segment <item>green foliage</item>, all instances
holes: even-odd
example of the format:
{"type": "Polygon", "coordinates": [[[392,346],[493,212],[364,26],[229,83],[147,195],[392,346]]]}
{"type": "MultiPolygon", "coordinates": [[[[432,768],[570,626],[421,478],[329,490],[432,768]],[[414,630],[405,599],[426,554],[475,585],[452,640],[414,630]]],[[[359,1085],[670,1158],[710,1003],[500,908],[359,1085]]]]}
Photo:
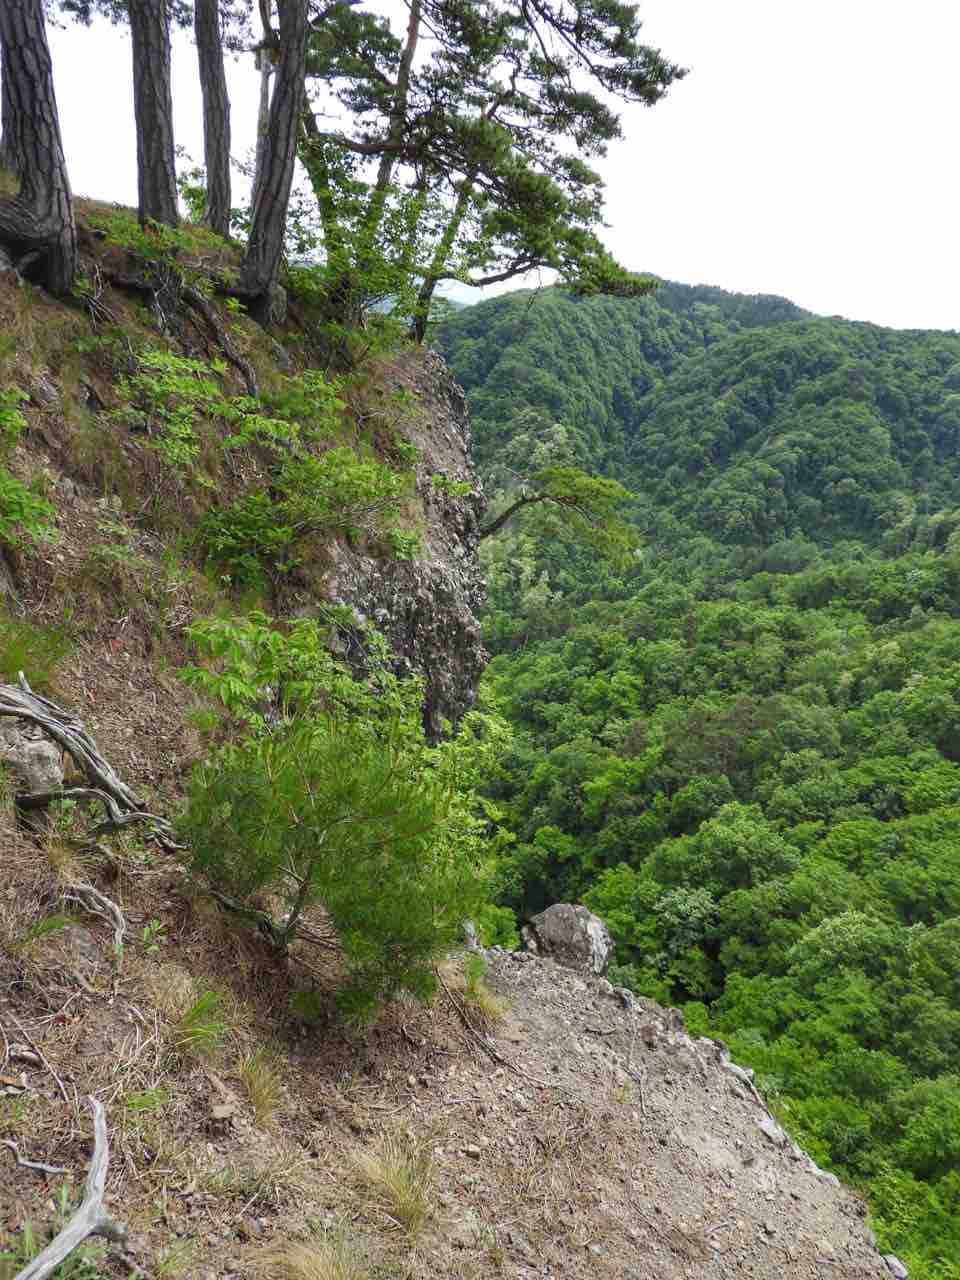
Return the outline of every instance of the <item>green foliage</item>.
{"type": "Polygon", "coordinates": [[[32,688],[41,693],[49,693],[58,666],[74,648],[66,625],[52,626],[37,625],[24,618],[19,618],[0,605],[0,682],[16,682],[19,672],[23,670],[32,688]]]}
{"type": "Polygon", "coordinates": [[[880,1241],[924,1280],[955,1280],[960,1273],[956,1117],[960,1100],[960,537],[956,386],[960,341],[954,334],[899,333],[806,316],[782,301],[664,285],[653,298],[627,302],[546,291],[540,299],[507,296],[448,318],[441,341],[470,398],[487,489],[506,496],[520,474],[553,464],[613,475],[635,494],[622,511],[642,536],[642,553],[617,563],[564,540],[532,508],[484,544],[490,594],[485,633],[497,655],[486,680],[515,733],[485,784],[515,839],[498,857],[498,900],[523,916],[558,900],[583,901],[606,920],[618,945],[610,979],[686,1011],[698,1033],[722,1036],[774,1101],[784,1122],[817,1160],[868,1192],[880,1241]]]}
{"type": "Polygon", "coordinates": [[[51,503],[18,480],[2,463],[9,455],[27,424],[18,406],[29,397],[16,388],[0,391],[0,542],[16,547],[26,540],[35,542],[55,536],[50,521],[55,512],[51,503]]]}
{"type": "Polygon", "coordinates": [[[332,96],[354,122],[342,132],[323,131],[309,106],[299,152],[314,194],[316,229],[300,249],[322,248],[329,307],[355,325],[365,307],[380,300],[411,322],[414,336],[421,341],[429,323],[435,287],[444,279],[490,284],[546,266],[583,293],[605,291],[630,296],[650,290],[651,282],[619,268],[597,237],[602,217],[602,183],[588,162],[620,134],[616,99],[654,105],[683,72],[639,40],[640,23],[633,7],[595,3],[532,8],[498,0],[466,0],[451,9],[413,10],[404,42],[392,31],[390,19],[344,7],[333,13],[311,42],[307,81],[324,103],[332,96]],[[439,43],[436,58],[413,57],[421,23],[439,43]],[[378,162],[375,181],[369,182],[360,151],[378,162]]]}
{"type": "Polygon", "coordinates": [[[222,1045],[229,1033],[229,1024],[224,1015],[224,997],[213,989],[204,989],[199,991],[196,999],[174,1026],[172,1035],[175,1051],[184,1058],[213,1056],[222,1045]]]}
{"type": "Polygon", "coordinates": [[[119,208],[109,209],[95,209],[84,213],[83,221],[107,241],[124,249],[136,257],[152,263],[171,265],[182,255],[217,254],[224,250],[226,244],[218,235],[199,223],[183,224],[176,228],[152,220],[142,227],[134,211],[119,208]]]}
{"type": "MultiPolygon", "coordinates": [[[[366,647],[366,677],[358,680],[329,650],[330,633],[315,621],[302,620],[282,634],[261,614],[244,621],[211,620],[192,629],[193,640],[218,662],[218,671],[195,667],[183,673],[188,682],[217,698],[246,727],[192,782],[182,829],[190,844],[195,869],[243,910],[268,891],[281,908],[266,926],[275,945],[285,949],[297,934],[311,935],[309,912],[321,906],[334,931],[350,977],[337,997],[342,1011],[350,1020],[365,1021],[381,1001],[402,989],[424,998],[433,990],[433,962],[457,942],[461,923],[485,902],[490,881],[485,817],[472,800],[471,783],[500,740],[497,726],[473,714],[457,738],[432,748],[423,738],[419,684],[399,681],[388,671],[385,645],[372,631],[360,635],[366,647]],[[273,690],[274,715],[263,704],[267,688],[273,690]]],[[[348,611],[338,611],[329,621],[348,625],[348,611]]]]}

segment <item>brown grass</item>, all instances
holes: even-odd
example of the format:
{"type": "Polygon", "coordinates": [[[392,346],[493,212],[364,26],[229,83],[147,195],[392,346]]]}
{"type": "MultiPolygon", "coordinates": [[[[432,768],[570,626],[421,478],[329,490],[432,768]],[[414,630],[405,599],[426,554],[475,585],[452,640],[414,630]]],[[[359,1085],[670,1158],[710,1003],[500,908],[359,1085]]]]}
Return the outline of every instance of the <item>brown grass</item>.
{"type": "Polygon", "coordinates": [[[259,1260],[257,1271],[267,1280],[367,1280],[371,1273],[357,1243],[341,1233],[335,1233],[316,1243],[307,1244],[296,1242],[265,1252],[259,1260]]]}
{"type": "Polygon", "coordinates": [[[351,1157],[354,1170],[369,1207],[413,1238],[420,1232],[434,1211],[433,1192],[434,1171],[433,1158],[426,1139],[415,1139],[404,1134],[385,1136],[374,1149],[357,1149],[351,1157]]]}
{"type": "Polygon", "coordinates": [[[266,1046],[249,1054],[240,1063],[237,1073],[252,1105],[256,1122],[261,1127],[270,1127],[274,1122],[277,1105],[282,1093],[282,1086],[278,1055],[266,1046]]]}

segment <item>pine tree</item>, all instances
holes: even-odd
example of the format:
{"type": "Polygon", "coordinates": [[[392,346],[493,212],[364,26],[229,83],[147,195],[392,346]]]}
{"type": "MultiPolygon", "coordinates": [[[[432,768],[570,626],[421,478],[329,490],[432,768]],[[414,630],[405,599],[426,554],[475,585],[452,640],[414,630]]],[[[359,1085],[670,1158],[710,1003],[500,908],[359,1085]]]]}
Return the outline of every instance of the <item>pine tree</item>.
{"type": "Polygon", "coordinates": [[[77,246],[71,194],[65,162],[48,45],[46,35],[42,0],[5,0],[0,7],[0,43],[3,53],[3,97],[9,115],[3,120],[20,173],[20,186],[16,198],[0,200],[0,242],[27,260],[20,267],[56,294],[68,294],[76,276],[77,246]]]}

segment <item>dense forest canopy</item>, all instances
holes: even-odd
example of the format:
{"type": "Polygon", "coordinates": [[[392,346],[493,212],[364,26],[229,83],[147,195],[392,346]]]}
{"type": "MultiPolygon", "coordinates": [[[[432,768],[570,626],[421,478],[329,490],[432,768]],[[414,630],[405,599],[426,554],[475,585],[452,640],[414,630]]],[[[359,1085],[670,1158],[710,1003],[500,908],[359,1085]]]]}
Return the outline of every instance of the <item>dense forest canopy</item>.
{"type": "Polygon", "coordinates": [[[902,331],[809,316],[782,300],[665,284],[653,297],[630,301],[573,297],[560,289],[504,297],[456,314],[445,323],[440,344],[469,395],[483,468],[495,501],[506,501],[529,466],[554,457],[615,478],[629,488],[638,548],[598,558],[553,512],[530,508],[487,544],[489,688],[515,729],[514,744],[486,785],[516,840],[500,865],[500,900],[524,916],[556,900],[582,900],[606,919],[619,945],[615,980],[685,1010],[689,1025],[727,1040],[810,1152],[868,1190],[883,1241],[909,1262],[912,1277],[960,1277],[960,648],[960,336],[902,331]]]}

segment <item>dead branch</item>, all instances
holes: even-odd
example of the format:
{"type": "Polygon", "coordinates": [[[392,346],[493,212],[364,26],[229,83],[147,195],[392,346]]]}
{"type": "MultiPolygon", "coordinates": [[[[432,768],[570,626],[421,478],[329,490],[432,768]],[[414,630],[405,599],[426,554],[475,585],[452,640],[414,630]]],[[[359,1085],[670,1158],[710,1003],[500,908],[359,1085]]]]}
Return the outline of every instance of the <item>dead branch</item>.
{"type": "Polygon", "coordinates": [[[68,1172],[67,1167],[54,1166],[29,1160],[21,1156],[17,1144],[11,1140],[1,1139],[0,1145],[7,1148],[13,1152],[17,1166],[48,1174],[63,1174],[68,1172]]]}
{"type": "Polygon", "coordinates": [[[81,1204],[70,1220],[45,1249],[16,1275],[15,1280],[46,1280],[56,1269],[88,1236],[95,1234],[119,1241],[126,1239],[126,1229],[113,1220],[105,1210],[104,1199],[109,1156],[105,1111],[99,1100],[90,1095],[89,1100],[93,1112],[94,1132],[94,1150],[81,1204]]]}
{"type": "Polygon", "coordinates": [[[33,693],[24,675],[20,671],[18,685],[0,684],[0,716],[12,716],[36,724],[68,752],[87,778],[90,786],[17,796],[17,805],[24,809],[43,807],[55,800],[72,798],[97,800],[105,806],[107,817],[90,832],[90,838],[140,822],[152,824],[153,836],[166,851],[174,851],[183,847],[174,841],[169,823],[164,819],[145,810],[141,801],[122,781],[104,758],[78,718],[47,699],[33,693]]]}
{"type": "Polygon", "coordinates": [[[87,776],[93,786],[111,796],[123,811],[142,811],[142,805],[134,793],[123,783],[100,753],[94,741],[86,732],[81,721],[52,702],[33,693],[22,671],[17,685],[0,684],[0,716],[13,716],[36,724],[63,747],[87,776]]]}
{"type": "Polygon", "coordinates": [[[38,1056],[40,1060],[57,1085],[63,1099],[69,1104],[69,1096],[63,1082],[38,1045],[31,1037],[15,1014],[11,1011],[10,1015],[14,1023],[27,1042],[38,1056]]]}
{"type": "Polygon", "coordinates": [[[63,901],[77,903],[86,909],[89,913],[107,921],[114,927],[114,945],[118,952],[122,948],[126,932],[126,921],[118,906],[111,900],[93,886],[84,882],[68,884],[63,890],[61,896],[63,901]]]}
{"type": "Polygon", "coordinates": [[[112,797],[100,789],[91,787],[73,787],[43,792],[35,792],[18,797],[18,806],[23,809],[43,808],[52,801],[65,799],[84,800],[94,800],[103,804],[107,812],[107,817],[88,833],[91,838],[141,822],[155,822],[166,828],[167,822],[158,815],[139,810],[124,812],[112,797]]]}

